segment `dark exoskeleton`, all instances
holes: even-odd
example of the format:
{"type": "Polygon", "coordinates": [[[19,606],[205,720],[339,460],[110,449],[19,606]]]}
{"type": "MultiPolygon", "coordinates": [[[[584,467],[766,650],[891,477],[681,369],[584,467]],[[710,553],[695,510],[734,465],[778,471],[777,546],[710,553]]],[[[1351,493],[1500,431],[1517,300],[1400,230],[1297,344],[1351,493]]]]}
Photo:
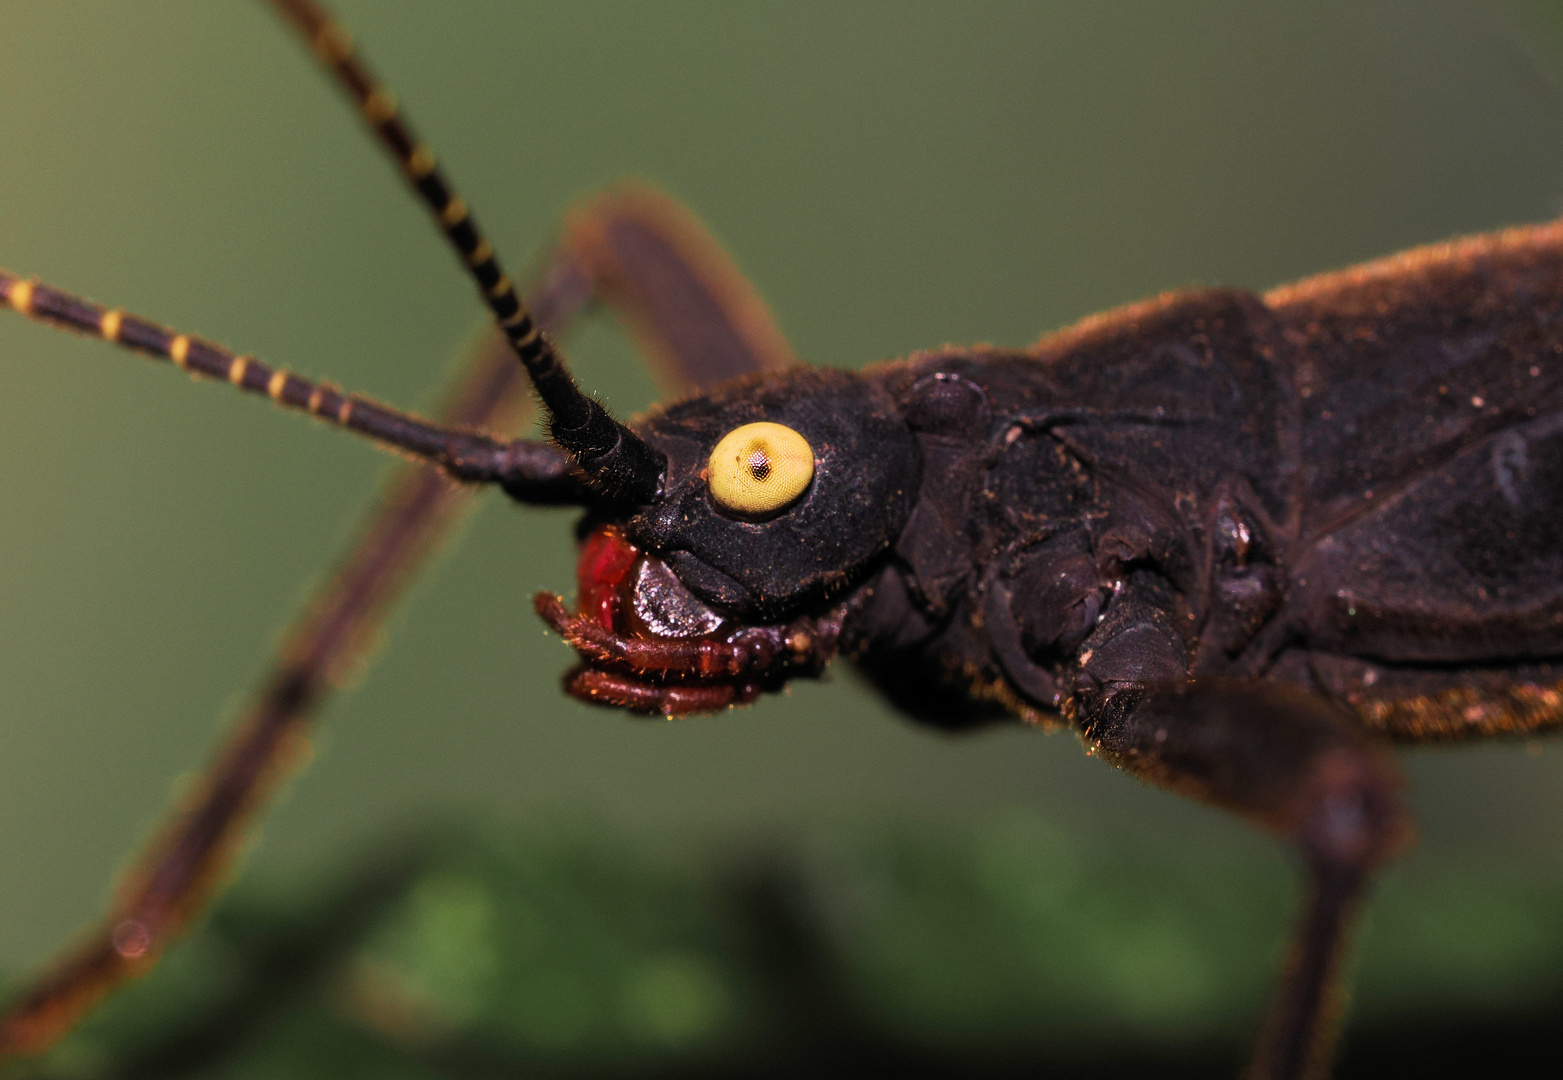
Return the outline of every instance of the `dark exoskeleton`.
{"type": "MultiPolygon", "coordinates": [[[[1529,732],[1563,723],[1563,227],[1551,226],[1439,246],[1260,296],[1231,289],[1178,293],[1091,319],[1024,352],[949,349],[855,375],[810,371],[738,383],[653,414],[640,431],[668,460],[662,496],[595,535],[622,533],[626,564],[657,569],[623,574],[621,613],[597,622],[543,596],[539,606],[588,661],[569,683],[580,696],[669,714],[742,701],[843,649],[908,713],[950,727],[1002,713],[1074,726],[1091,750],[1132,773],[1247,815],[1300,844],[1315,890],[1287,982],[1261,1050],[1260,1075],[1297,1075],[1314,1062],[1343,922],[1367,877],[1406,832],[1384,743],[1529,732]],[[792,426],[816,448],[815,481],[800,501],[767,522],[737,520],[712,502],[703,469],[714,444],[735,425],[764,420],[792,426]],[[652,629],[629,613],[656,608],[681,613],[652,629]]],[[[583,595],[597,582],[590,556],[583,560],[583,595]]]]}
{"type": "Polygon", "coordinates": [[[565,683],[579,698],[651,714],[707,712],[750,701],[846,654],[913,717],[953,729],[1001,717],[1074,728],[1092,752],[1138,776],[1241,814],[1298,846],[1310,881],[1310,898],[1251,1075],[1276,1080],[1313,1074],[1328,1066],[1341,942],[1366,882],[1408,834],[1389,743],[1530,733],[1563,724],[1563,223],[1438,245],[1259,295],[1229,289],[1178,293],[1090,318],[1023,351],[943,349],[857,373],[799,368],[757,297],[694,222],[658,196],[628,188],[577,210],[524,304],[472,217],[338,28],[312,0],[278,0],[392,154],[476,280],[506,342],[483,356],[437,424],[2,271],[0,301],[25,316],[102,338],[368,436],[432,465],[403,475],[372,516],[360,544],[293,630],[229,744],[130,872],[104,925],[19,996],[0,1019],[0,1054],[43,1049],[119,981],[146,968],[204,901],[309,718],[461,500],[451,481],[497,484],[522,503],[583,506],[577,600],[539,594],[537,610],[582,658],[565,683]],[[626,427],[578,390],[549,338],[595,295],[615,306],[691,396],[626,427]],[[500,430],[524,373],[550,413],[551,442],[508,438],[500,430]]]}

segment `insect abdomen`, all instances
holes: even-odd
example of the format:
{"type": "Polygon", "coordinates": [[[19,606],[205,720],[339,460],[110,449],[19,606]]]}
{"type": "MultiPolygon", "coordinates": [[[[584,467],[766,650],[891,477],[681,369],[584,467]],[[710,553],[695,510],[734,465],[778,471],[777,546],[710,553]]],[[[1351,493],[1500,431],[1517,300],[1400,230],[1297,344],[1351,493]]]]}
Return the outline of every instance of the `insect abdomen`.
{"type": "Polygon", "coordinates": [[[1279,660],[1278,669],[1297,667],[1304,653],[1310,677],[1354,704],[1369,723],[1411,737],[1450,737],[1522,730],[1563,723],[1563,509],[1563,223],[1439,244],[1270,293],[1295,363],[1302,425],[1302,520],[1287,615],[1301,629],[1305,644],[1279,660]]]}

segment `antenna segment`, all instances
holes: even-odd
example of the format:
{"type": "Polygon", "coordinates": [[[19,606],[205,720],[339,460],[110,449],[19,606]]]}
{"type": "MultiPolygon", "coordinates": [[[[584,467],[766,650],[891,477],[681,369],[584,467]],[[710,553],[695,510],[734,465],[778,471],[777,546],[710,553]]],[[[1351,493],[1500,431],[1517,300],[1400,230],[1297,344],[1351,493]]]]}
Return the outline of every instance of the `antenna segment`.
{"type": "Polygon", "coordinates": [[[554,440],[574,457],[589,480],[610,493],[643,503],[651,501],[659,490],[666,459],[579,390],[557,348],[540,329],[500,264],[492,243],[482,235],[468,206],[444,178],[431,148],[414,137],[390,90],[377,81],[357,56],[350,35],[313,0],[272,0],[283,16],[294,26],[356,104],[366,124],[401,167],[412,188],[434,216],[468,272],[550,413],[550,432],[554,440]]]}

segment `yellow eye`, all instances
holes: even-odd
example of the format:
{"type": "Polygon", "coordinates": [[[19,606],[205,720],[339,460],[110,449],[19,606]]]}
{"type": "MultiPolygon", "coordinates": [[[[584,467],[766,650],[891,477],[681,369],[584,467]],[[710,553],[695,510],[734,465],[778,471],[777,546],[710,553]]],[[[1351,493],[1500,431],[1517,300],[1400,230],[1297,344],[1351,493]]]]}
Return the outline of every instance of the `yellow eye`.
{"type": "Polygon", "coordinates": [[[712,496],[722,508],[742,516],[761,517],[775,513],[797,499],[809,485],[814,472],[814,457],[811,447],[799,433],[783,425],[767,422],[745,424],[730,432],[718,443],[709,460],[708,481],[712,496]]]}

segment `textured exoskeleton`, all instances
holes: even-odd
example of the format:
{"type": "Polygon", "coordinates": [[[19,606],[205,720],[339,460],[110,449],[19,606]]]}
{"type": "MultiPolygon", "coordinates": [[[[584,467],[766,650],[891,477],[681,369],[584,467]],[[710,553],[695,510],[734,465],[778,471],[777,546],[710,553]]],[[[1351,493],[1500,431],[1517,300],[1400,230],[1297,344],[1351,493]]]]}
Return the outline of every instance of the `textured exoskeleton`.
{"type": "Polygon", "coordinates": [[[1369,874],[1398,847],[1407,828],[1385,739],[1429,740],[1536,731],[1563,722],[1563,224],[1441,245],[1261,295],[1231,290],[1176,293],[1090,319],[1023,352],[947,349],[854,375],[808,371],[741,381],[651,415],[639,432],[668,462],[657,499],[599,522],[581,562],[582,602],[575,616],[546,594],[538,608],[586,660],[567,685],[586,699],[670,714],[746,701],[844,650],[909,714],[951,727],[1002,715],[1072,724],[1093,751],[1139,776],[1243,814],[1298,844],[1314,884],[1293,960],[1258,1053],[1255,1076],[1301,1076],[1327,1058],[1327,1004],[1346,923],[1369,874]],[[791,426],[815,448],[814,480],[799,501],[760,522],[725,512],[708,481],[708,455],[728,431],[758,420],[791,426]]]}
{"type": "Polygon", "coordinates": [[[163,360],[376,440],[424,463],[398,477],[367,522],[358,545],[295,625],[232,736],[126,875],[104,922],[17,996],[0,1017],[0,1055],[41,1051],[122,980],[146,969],[200,908],[339,674],[352,665],[407,576],[459,513],[468,485],[493,483],[521,502],[582,507],[577,599],[539,594],[537,610],[581,657],[565,684],[579,698],[649,714],[706,713],[746,702],[848,655],[908,714],[948,728],[1001,719],[1074,727],[1091,751],[1138,776],[1240,813],[1297,846],[1311,886],[1301,925],[1250,1075],[1281,1080],[1316,1074],[1329,1060],[1341,942],[1364,886],[1407,833],[1388,742],[1528,733],[1563,724],[1563,222],[1430,247],[1259,295],[1230,289],[1176,293],[1088,319],[1025,350],[943,349],[856,373],[800,367],[754,291],[690,216],[653,191],[628,186],[577,207],[528,288],[517,290],[473,216],[337,24],[312,0],[274,0],[349,96],[457,253],[498,325],[439,422],[425,420],[36,281],[0,270],[0,302],[20,314],[163,360]],[[626,426],[580,390],[552,340],[595,297],[611,304],[689,396],[626,426]],[[508,437],[524,378],[549,412],[549,441],[508,437]]]}
{"type": "MultiPolygon", "coordinates": [[[[1003,709],[1034,720],[1061,713],[1088,731],[1128,714],[1147,691],[1186,679],[1271,679],[1325,694],[1365,726],[1400,738],[1459,737],[1555,724],[1563,640],[1563,289],[1563,230],[1552,227],[1427,250],[1387,265],[1309,281],[1265,298],[1231,289],[1176,294],[1091,319],[1024,352],[946,349],[857,374],[805,370],[737,383],[654,413],[640,430],[669,460],[662,496],[624,517],[622,532],[732,627],[833,617],[842,644],[896,700],[921,718],[949,726],[1003,709]],[[814,445],[818,470],[805,498],[768,521],[742,521],[713,504],[702,475],[708,454],[729,429],[759,419],[792,425],[814,445]]],[[[710,680],[676,669],[664,677],[685,683],[710,680]]]]}

